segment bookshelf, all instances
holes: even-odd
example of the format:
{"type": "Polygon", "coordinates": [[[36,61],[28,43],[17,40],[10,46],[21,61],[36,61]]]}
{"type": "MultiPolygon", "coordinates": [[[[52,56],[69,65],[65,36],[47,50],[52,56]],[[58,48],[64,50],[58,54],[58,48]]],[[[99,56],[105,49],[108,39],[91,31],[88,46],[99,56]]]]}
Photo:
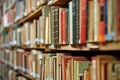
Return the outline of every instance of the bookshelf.
{"type": "Polygon", "coordinates": [[[0,0],[0,56],[0,79],[2,78],[8,80],[66,80],[103,80],[107,79],[108,80],[110,76],[115,76],[116,80],[120,79],[117,75],[120,71],[120,61],[118,55],[116,51],[120,51],[120,39],[119,10],[119,4],[120,4],[119,0],[112,1],[110,0],[105,0],[103,3],[102,0],[44,0],[0,0]],[[112,72],[112,66],[116,70],[112,72]],[[105,51],[110,51],[113,53],[105,52],[105,51]],[[116,76],[111,74],[116,73],[116,76]],[[107,70],[104,69],[107,68],[107,70]]]}

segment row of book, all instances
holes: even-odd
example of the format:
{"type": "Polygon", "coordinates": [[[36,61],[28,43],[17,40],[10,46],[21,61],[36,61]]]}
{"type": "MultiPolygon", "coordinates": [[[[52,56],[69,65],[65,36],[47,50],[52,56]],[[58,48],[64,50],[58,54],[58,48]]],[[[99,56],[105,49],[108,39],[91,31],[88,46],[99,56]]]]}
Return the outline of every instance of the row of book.
{"type": "Polygon", "coordinates": [[[40,5],[47,4],[47,0],[17,0],[16,9],[16,17],[15,21],[18,21],[19,20],[33,11],[37,9],[40,5]]]}
{"type": "Polygon", "coordinates": [[[16,0],[2,0],[3,12],[4,13],[10,9],[12,9],[14,6],[16,2],[16,0]]]}
{"type": "MultiPolygon", "coordinates": [[[[74,0],[68,3],[68,8],[62,8],[58,6],[51,6],[53,7],[47,6],[43,6],[41,12],[41,17],[40,15],[39,19],[33,20],[33,22],[27,22],[19,26],[29,26],[30,30],[28,28],[27,30],[24,36],[28,37],[31,35],[30,32],[34,32],[32,34],[32,36],[34,36],[32,43],[36,41],[37,41],[41,44],[80,44],[84,44],[87,42],[97,42],[114,41],[118,41],[119,39],[119,31],[120,33],[119,26],[119,5],[116,4],[120,4],[116,2],[120,0],[117,0],[111,1],[107,0],[102,3],[104,3],[103,6],[98,7],[96,6],[101,5],[101,2],[96,1],[92,0],[88,1],[74,1],[74,0]],[[80,3],[85,3],[81,5],[80,3]],[[109,5],[110,3],[111,5],[111,6],[109,5]],[[116,11],[111,11],[114,10],[116,11]],[[94,13],[94,17],[93,15],[94,13]],[[112,6],[114,7],[111,7],[112,6]],[[76,10],[77,9],[79,10],[76,10]]],[[[20,27],[17,31],[19,35],[22,36],[22,34],[20,33],[24,32],[20,27]]],[[[22,37],[20,37],[18,42],[23,40],[20,40],[20,38],[22,37]]],[[[26,38],[28,39],[30,38],[26,38]]],[[[26,42],[25,40],[24,42],[26,42]]],[[[29,40],[28,41],[29,43],[29,40]]]]}
{"type": "Polygon", "coordinates": [[[5,64],[1,63],[0,66],[0,80],[28,80],[28,79],[22,76],[18,76],[17,77],[18,73],[14,71],[16,70],[12,70],[7,67],[6,66],[5,64]]]}
{"type": "Polygon", "coordinates": [[[4,60],[2,59],[4,61],[9,61],[10,64],[11,60],[11,59],[15,59],[11,61],[14,61],[15,63],[16,64],[12,64],[14,68],[24,71],[22,72],[26,72],[34,77],[36,77],[41,80],[51,79],[54,80],[119,80],[120,78],[119,74],[120,70],[120,62],[119,57],[117,57],[109,55],[98,55],[91,57],[77,56],[73,56],[69,54],[60,53],[58,54],[44,54],[39,51],[35,50],[33,50],[29,52],[23,51],[17,51],[17,54],[13,53],[7,53],[0,54],[4,55],[4,60]],[[11,56],[9,59],[8,56],[11,56]],[[14,54],[14,58],[13,56],[14,54]]]}
{"type": "Polygon", "coordinates": [[[50,29],[49,29],[52,33],[50,34],[54,36],[55,38],[51,41],[54,41],[55,44],[68,44],[66,43],[73,44],[83,44],[87,42],[102,42],[115,40],[115,41],[119,40],[119,32],[120,34],[119,25],[119,0],[109,1],[111,0],[100,1],[96,0],[92,0],[86,1],[88,0],[82,1],[76,0],[72,0],[72,1],[68,3],[68,8],[64,8],[52,6],[50,10],[50,8],[49,6],[45,6],[48,8],[43,7],[42,12],[44,19],[43,21],[44,25],[50,26],[50,29]],[[44,14],[45,12],[45,16],[44,14]],[[82,4],[83,3],[85,4],[82,4]],[[112,11],[113,10],[115,11],[112,11]]]}
{"type": "Polygon", "coordinates": [[[8,72],[9,70],[5,64],[4,66],[2,62],[0,62],[0,80],[9,80],[8,77],[8,72]]]}
{"type": "Polygon", "coordinates": [[[43,58],[43,56],[41,55],[43,55],[41,51],[37,51],[33,50],[30,52],[20,49],[16,49],[18,50],[11,51],[9,50],[5,50],[5,51],[1,53],[1,57],[2,59],[1,60],[6,64],[14,68],[14,70],[17,70],[23,73],[27,73],[28,75],[29,77],[29,75],[32,76],[37,79],[40,79],[41,77],[40,73],[42,72],[42,68],[40,64],[43,64],[41,62],[41,58],[43,58]]]}

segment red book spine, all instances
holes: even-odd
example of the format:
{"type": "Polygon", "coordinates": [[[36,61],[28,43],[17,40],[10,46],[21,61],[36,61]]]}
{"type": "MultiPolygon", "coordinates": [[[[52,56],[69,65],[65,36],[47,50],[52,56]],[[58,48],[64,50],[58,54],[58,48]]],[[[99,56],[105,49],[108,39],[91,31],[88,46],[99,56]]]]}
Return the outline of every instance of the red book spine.
{"type": "Polygon", "coordinates": [[[118,0],[118,40],[120,40],[120,0],[118,0]]]}
{"type": "Polygon", "coordinates": [[[81,24],[80,31],[80,42],[81,44],[85,44],[86,42],[86,12],[87,0],[82,0],[82,4],[80,5],[82,5],[81,10],[81,19],[80,19],[81,21],[80,26],[81,24]]]}
{"type": "Polygon", "coordinates": [[[63,58],[63,76],[64,74],[63,80],[66,80],[66,74],[67,64],[70,59],[71,61],[71,58],[63,58]]]}
{"type": "Polygon", "coordinates": [[[63,10],[63,21],[62,19],[63,23],[63,27],[62,25],[63,29],[62,27],[63,31],[62,29],[63,33],[62,32],[63,36],[62,34],[63,37],[62,44],[65,44],[66,42],[66,12],[67,11],[63,10]]]}
{"type": "Polygon", "coordinates": [[[101,42],[105,42],[105,16],[104,12],[105,14],[104,9],[105,0],[99,0],[100,8],[100,16],[99,29],[99,41],[101,42]]]}
{"type": "Polygon", "coordinates": [[[62,10],[60,14],[61,14],[60,18],[61,16],[61,44],[63,41],[63,12],[62,10]]]}

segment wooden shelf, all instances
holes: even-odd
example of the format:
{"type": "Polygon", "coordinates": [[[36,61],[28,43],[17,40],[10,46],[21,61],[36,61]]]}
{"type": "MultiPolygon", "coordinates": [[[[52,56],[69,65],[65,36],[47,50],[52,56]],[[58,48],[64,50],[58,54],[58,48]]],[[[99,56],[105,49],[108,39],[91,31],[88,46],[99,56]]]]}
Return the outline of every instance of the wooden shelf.
{"type": "Polygon", "coordinates": [[[75,45],[71,46],[71,45],[66,46],[62,46],[58,48],[53,48],[49,49],[51,48],[46,49],[46,53],[47,51],[50,52],[58,52],[56,51],[61,52],[68,52],[72,51],[73,52],[86,51],[120,51],[120,42],[108,42],[104,43],[92,43],[88,46],[90,47],[86,47],[85,45],[75,45]]]}
{"type": "Polygon", "coordinates": [[[120,50],[120,42],[106,42],[108,43],[103,43],[102,45],[102,43],[98,45],[100,46],[99,49],[100,51],[109,50],[111,51],[120,50]]]}
{"type": "MultiPolygon", "coordinates": [[[[72,52],[87,51],[120,51],[120,42],[108,42],[104,43],[89,43],[88,45],[88,43],[85,45],[58,45],[54,47],[56,48],[49,48],[48,44],[47,46],[43,45],[41,46],[45,46],[43,47],[39,47],[42,45],[36,46],[35,44],[34,47],[24,46],[11,46],[6,48],[6,47],[4,48],[9,49],[18,48],[30,51],[30,50],[34,49],[35,50],[40,50],[46,53],[47,52],[51,52],[49,53],[53,52],[57,52],[55,53],[60,52],[71,52],[72,50],[72,52]]],[[[3,48],[1,47],[1,49],[5,49],[3,48]]]]}
{"type": "Polygon", "coordinates": [[[48,5],[53,6],[67,6],[69,1],[71,0],[63,0],[65,1],[61,0],[56,0],[56,1],[49,3],[48,1],[48,5]]]}
{"type": "Polygon", "coordinates": [[[33,47],[25,46],[18,46],[14,45],[16,46],[3,47],[0,48],[2,49],[6,48],[7,49],[15,49],[13,48],[23,49],[28,51],[33,50],[31,49],[38,50],[45,51],[45,48],[40,48],[40,46],[36,47],[38,46],[33,47]]]}
{"type": "Polygon", "coordinates": [[[42,4],[41,6],[37,8],[37,9],[30,13],[29,14],[18,21],[17,20],[16,24],[22,24],[26,22],[26,21],[30,21],[37,17],[38,18],[39,17],[41,13],[40,12],[42,8],[42,4]]]}

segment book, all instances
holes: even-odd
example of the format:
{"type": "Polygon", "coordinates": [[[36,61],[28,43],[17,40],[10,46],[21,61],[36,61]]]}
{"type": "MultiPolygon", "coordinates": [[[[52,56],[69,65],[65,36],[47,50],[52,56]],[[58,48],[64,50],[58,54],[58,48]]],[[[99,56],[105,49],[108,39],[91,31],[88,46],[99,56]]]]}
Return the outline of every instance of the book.
{"type": "Polygon", "coordinates": [[[86,23],[87,25],[86,21],[87,17],[86,19],[87,13],[86,14],[87,10],[86,8],[87,4],[87,0],[82,0],[80,3],[80,7],[82,7],[78,9],[82,9],[80,11],[80,42],[81,44],[85,44],[86,42],[86,23]],[[82,3],[82,4],[81,5],[81,3],[82,3]]]}
{"type": "Polygon", "coordinates": [[[87,4],[88,8],[88,12],[87,10],[88,14],[86,15],[88,15],[87,20],[87,24],[88,22],[87,27],[87,42],[94,42],[94,24],[93,26],[94,22],[93,23],[94,19],[94,15],[93,17],[94,9],[93,11],[94,6],[94,2],[92,1],[88,1],[88,6],[87,4]]]}
{"type": "Polygon", "coordinates": [[[69,23],[68,21],[70,28],[69,27],[70,32],[69,35],[70,37],[69,38],[70,42],[68,43],[73,44],[73,17],[72,16],[73,12],[72,3],[73,5],[72,1],[70,2],[69,3],[68,9],[69,11],[69,23]]]}
{"type": "Polygon", "coordinates": [[[107,21],[107,17],[106,19],[107,14],[106,11],[107,13],[107,4],[104,4],[107,2],[105,1],[100,0],[99,2],[100,8],[100,16],[99,29],[99,42],[105,42],[105,33],[106,35],[105,29],[107,29],[107,22],[106,24],[107,21]],[[104,11],[104,9],[105,9],[105,10],[104,11]],[[105,21],[106,21],[106,22],[105,23],[105,21]]]}
{"type": "Polygon", "coordinates": [[[93,0],[94,4],[94,20],[93,18],[94,22],[94,41],[97,42],[98,42],[98,38],[99,34],[98,35],[99,29],[99,14],[98,16],[99,12],[98,0],[93,0]]]}

